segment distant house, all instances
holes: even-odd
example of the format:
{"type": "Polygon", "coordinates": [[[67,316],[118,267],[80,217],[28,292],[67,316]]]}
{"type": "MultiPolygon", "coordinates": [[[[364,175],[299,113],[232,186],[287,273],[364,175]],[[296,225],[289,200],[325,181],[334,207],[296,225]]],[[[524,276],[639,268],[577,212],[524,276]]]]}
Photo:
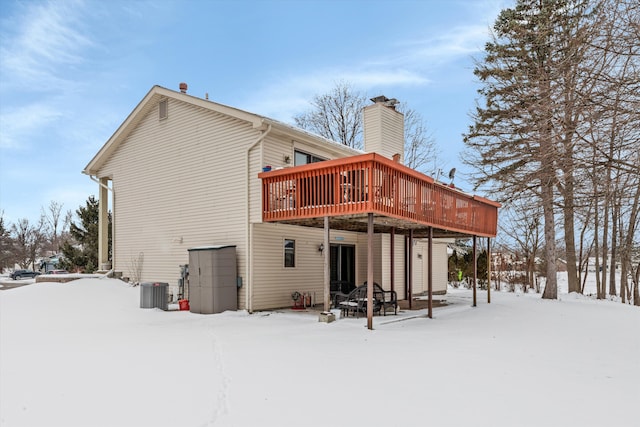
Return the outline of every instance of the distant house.
{"type": "Polygon", "coordinates": [[[447,291],[447,241],[460,235],[495,237],[498,204],[485,199],[465,194],[434,182],[431,178],[403,166],[403,117],[384,96],[364,109],[365,153],[275,120],[187,94],[154,86],[82,171],[99,184],[101,218],[99,260],[107,268],[107,209],[113,209],[113,268],[132,278],[138,272],[141,281],[169,282],[173,294],[177,293],[181,266],[189,262],[189,249],[209,245],[235,245],[237,256],[238,308],[251,311],[290,306],[293,291],[315,296],[316,302],[326,301],[326,281],[361,284],[369,277],[387,289],[393,288],[401,299],[427,291],[430,278],[433,294],[447,291]],[[366,220],[371,216],[376,232],[369,240],[366,220]]]}

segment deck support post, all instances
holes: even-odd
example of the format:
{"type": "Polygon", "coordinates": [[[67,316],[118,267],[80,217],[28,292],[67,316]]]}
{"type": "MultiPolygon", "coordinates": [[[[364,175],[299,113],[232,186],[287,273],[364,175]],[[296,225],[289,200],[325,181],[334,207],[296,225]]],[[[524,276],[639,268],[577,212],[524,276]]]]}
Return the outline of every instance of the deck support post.
{"type": "Polygon", "coordinates": [[[433,318],[433,227],[430,226],[428,229],[428,318],[433,318]]]}
{"type": "Polygon", "coordinates": [[[367,328],[372,331],[373,327],[373,291],[374,287],[373,285],[374,281],[373,266],[373,230],[374,226],[373,221],[373,213],[368,213],[367,236],[368,237],[367,244],[367,328]]]}
{"type": "Polygon", "coordinates": [[[324,311],[327,312],[330,310],[330,241],[330,232],[329,217],[324,215],[324,221],[323,262],[323,274],[324,296],[324,311]]]}
{"type": "Polygon", "coordinates": [[[390,288],[393,292],[395,289],[395,279],[394,281],[395,275],[395,227],[392,227],[390,235],[390,273],[391,271],[390,280],[390,288]]]}
{"type": "Polygon", "coordinates": [[[409,309],[412,309],[412,305],[413,297],[412,299],[413,291],[413,233],[413,229],[410,229],[409,232],[407,246],[407,269],[406,273],[407,281],[407,295],[409,302],[409,309]]]}
{"type": "Polygon", "coordinates": [[[409,252],[408,235],[404,234],[404,281],[405,297],[408,302],[408,307],[410,311],[412,308],[412,300],[410,296],[411,292],[409,280],[408,276],[409,266],[409,252]]]}
{"type": "Polygon", "coordinates": [[[476,248],[477,244],[477,239],[475,235],[473,237],[473,307],[477,307],[477,298],[476,294],[477,294],[476,290],[477,284],[477,257],[476,259],[477,252],[476,248]]]}
{"type": "Polygon", "coordinates": [[[487,241],[487,303],[491,303],[491,257],[490,242],[491,240],[488,236],[487,241]]]}

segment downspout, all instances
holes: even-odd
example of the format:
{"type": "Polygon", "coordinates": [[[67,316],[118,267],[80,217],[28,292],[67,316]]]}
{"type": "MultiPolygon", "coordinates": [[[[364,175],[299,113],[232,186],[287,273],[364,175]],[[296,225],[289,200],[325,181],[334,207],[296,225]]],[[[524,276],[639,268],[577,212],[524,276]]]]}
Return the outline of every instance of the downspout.
{"type": "Polygon", "coordinates": [[[273,126],[269,123],[267,129],[261,132],[257,139],[246,148],[245,156],[246,160],[245,168],[245,188],[246,214],[245,245],[247,252],[247,258],[245,267],[246,285],[247,287],[245,295],[245,306],[248,312],[252,313],[253,310],[252,305],[253,300],[252,296],[253,288],[252,272],[253,262],[252,239],[253,237],[252,233],[253,231],[250,219],[250,191],[249,187],[250,181],[250,163],[249,156],[251,151],[257,144],[261,143],[270,132],[273,126]]]}
{"type": "Polygon", "coordinates": [[[113,189],[105,185],[99,181],[100,180],[96,178],[92,175],[88,175],[91,180],[95,182],[100,186],[108,190],[113,192],[113,189]]]}

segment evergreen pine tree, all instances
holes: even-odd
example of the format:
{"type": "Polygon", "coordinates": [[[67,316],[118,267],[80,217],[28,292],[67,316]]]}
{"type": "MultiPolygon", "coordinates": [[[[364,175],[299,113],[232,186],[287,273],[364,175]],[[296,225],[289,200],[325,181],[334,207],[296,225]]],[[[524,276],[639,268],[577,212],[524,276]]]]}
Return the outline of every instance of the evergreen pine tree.
{"type": "MultiPolygon", "coordinates": [[[[76,210],[76,214],[80,221],[79,225],[74,222],[70,224],[70,234],[77,245],[67,240],[62,246],[63,260],[61,261],[64,268],[71,270],[81,270],[89,273],[95,271],[98,266],[98,238],[99,216],[99,203],[94,196],[90,196],[86,202],[86,206],[81,206],[76,210]]],[[[109,215],[109,230],[111,230],[111,215],[109,215]]],[[[111,233],[109,233],[109,249],[111,246],[111,233]]]]}

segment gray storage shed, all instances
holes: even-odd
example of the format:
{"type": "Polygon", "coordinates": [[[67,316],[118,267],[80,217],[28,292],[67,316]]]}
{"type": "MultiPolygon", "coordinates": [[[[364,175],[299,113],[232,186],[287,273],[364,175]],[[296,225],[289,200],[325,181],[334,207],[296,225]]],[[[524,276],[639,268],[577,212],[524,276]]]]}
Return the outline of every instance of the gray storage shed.
{"type": "Polygon", "coordinates": [[[189,301],[190,311],[194,313],[207,314],[219,313],[228,310],[237,310],[237,262],[235,245],[214,245],[193,248],[189,249],[189,301]]]}

